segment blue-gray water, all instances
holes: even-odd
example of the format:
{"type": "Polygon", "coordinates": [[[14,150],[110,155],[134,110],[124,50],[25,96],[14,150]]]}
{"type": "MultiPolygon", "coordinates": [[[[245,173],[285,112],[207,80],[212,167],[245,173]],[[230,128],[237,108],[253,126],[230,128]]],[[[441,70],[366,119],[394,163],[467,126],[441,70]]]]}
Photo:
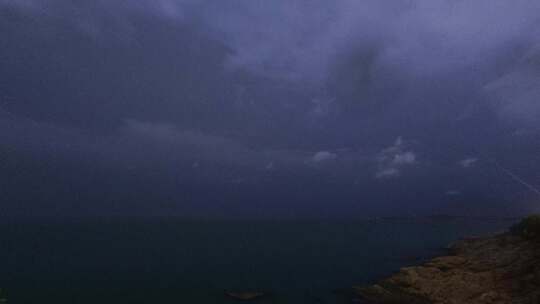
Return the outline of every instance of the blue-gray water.
{"type": "Polygon", "coordinates": [[[334,291],[354,285],[366,284],[381,278],[406,265],[418,263],[427,258],[443,253],[446,245],[462,236],[490,234],[505,230],[512,224],[512,220],[474,219],[401,219],[369,221],[185,221],[172,219],[134,220],[102,220],[21,222],[11,221],[0,224],[0,286],[7,290],[8,303],[230,303],[223,295],[223,289],[257,289],[271,291],[274,296],[267,303],[350,303],[347,297],[334,291]]]}

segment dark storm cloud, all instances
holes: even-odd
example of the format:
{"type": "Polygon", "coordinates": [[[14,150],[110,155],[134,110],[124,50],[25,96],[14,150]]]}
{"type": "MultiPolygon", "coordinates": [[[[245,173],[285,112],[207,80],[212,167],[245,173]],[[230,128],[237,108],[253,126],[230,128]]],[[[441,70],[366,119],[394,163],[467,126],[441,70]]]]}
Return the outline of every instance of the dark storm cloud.
{"type": "MultiPolygon", "coordinates": [[[[539,72],[527,66],[527,73],[511,72],[534,50],[540,38],[538,14],[540,4],[535,0],[503,1],[476,1],[472,2],[440,0],[427,2],[419,1],[393,1],[389,2],[344,0],[335,2],[321,1],[247,1],[237,0],[224,2],[183,0],[139,1],[76,3],[54,0],[3,0],[4,5],[17,5],[37,14],[57,15],[69,19],[90,33],[97,34],[110,31],[111,22],[124,29],[124,36],[134,35],[133,31],[141,31],[133,14],[147,14],[193,26],[229,48],[221,64],[227,69],[248,71],[257,75],[295,82],[295,85],[311,85],[332,95],[339,95],[347,84],[335,83],[334,78],[347,77],[355,82],[349,85],[363,88],[363,92],[341,97],[358,100],[338,100],[338,103],[367,103],[366,99],[375,99],[381,103],[396,96],[382,97],[384,88],[400,91],[402,100],[424,98],[423,103],[436,103],[437,95],[416,96],[425,90],[420,82],[439,80],[447,82],[447,88],[439,88],[439,94],[447,94],[446,90],[462,89],[461,97],[473,99],[483,94],[483,86],[496,87],[499,74],[513,73],[511,77],[522,77],[516,82],[537,84],[539,72]],[[371,96],[365,91],[371,91],[381,96],[371,96]],[[359,72],[364,76],[354,79],[359,72]]],[[[510,115],[522,116],[521,106],[510,100],[531,99],[523,95],[513,98],[521,88],[506,89],[497,107],[510,115]]],[[[530,107],[530,102],[523,101],[525,107],[530,107]]]]}
{"type": "MultiPolygon", "coordinates": [[[[535,0],[496,1],[396,1],[252,0],[210,1],[200,0],[120,1],[0,0],[0,69],[0,138],[2,146],[70,158],[75,154],[121,170],[142,167],[148,176],[163,170],[185,182],[191,180],[236,184],[278,183],[279,179],[306,186],[373,200],[380,189],[392,189],[400,200],[413,200],[411,189],[430,188],[429,200],[459,200],[472,192],[474,197],[496,197],[488,182],[494,178],[488,160],[501,158],[513,167],[522,168],[520,159],[537,162],[538,142],[535,138],[540,130],[539,2],[535,0]],[[475,165],[465,170],[456,163],[475,158],[475,165]],[[453,183],[465,174],[472,178],[462,183],[453,183]],[[510,147],[520,147],[510,158],[510,147]]],[[[435,203],[420,199],[411,205],[425,206],[435,203]]],[[[519,174],[534,175],[528,169],[519,174]]]]}
{"type": "Polygon", "coordinates": [[[540,104],[539,100],[540,92],[540,43],[532,48],[523,56],[515,67],[513,67],[499,78],[487,84],[485,89],[492,99],[492,101],[498,108],[502,118],[511,120],[519,123],[523,123],[528,127],[532,126],[537,130],[540,126],[540,104]]]}
{"type": "Polygon", "coordinates": [[[184,0],[138,1],[109,2],[93,0],[93,4],[69,3],[57,0],[3,0],[4,5],[18,5],[37,12],[52,14],[60,14],[77,22],[88,23],[80,17],[94,17],[94,24],[99,25],[100,17],[110,15],[120,20],[134,12],[142,12],[194,23],[222,39],[233,51],[227,63],[235,67],[242,67],[255,72],[301,80],[320,80],[327,77],[334,64],[340,61],[339,55],[349,56],[357,49],[378,48],[377,64],[384,68],[401,70],[409,74],[426,75],[446,73],[486,62],[510,48],[532,46],[537,42],[539,33],[537,12],[540,8],[536,0],[519,0],[514,2],[481,0],[472,2],[440,0],[427,2],[419,1],[392,1],[388,2],[343,0],[338,2],[296,0],[292,1],[279,0],[274,2],[236,0],[224,2],[184,0]]]}
{"type": "MultiPolygon", "coordinates": [[[[92,135],[77,129],[61,127],[16,116],[8,112],[0,111],[0,124],[2,128],[2,146],[32,151],[45,152],[61,155],[77,154],[84,155],[93,161],[101,162],[114,167],[127,168],[140,166],[147,167],[154,165],[167,166],[172,170],[184,170],[186,166],[192,168],[194,176],[198,174],[199,169],[227,167],[227,170],[232,170],[239,174],[250,175],[258,172],[265,174],[270,171],[293,170],[328,170],[320,163],[329,160],[336,160],[340,154],[345,164],[367,162],[369,155],[355,151],[338,151],[332,152],[324,151],[255,149],[234,140],[193,130],[181,129],[173,124],[146,122],[128,119],[115,131],[106,135],[92,135]]],[[[214,182],[229,182],[232,180],[223,180],[218,177],[214,182]]]]}

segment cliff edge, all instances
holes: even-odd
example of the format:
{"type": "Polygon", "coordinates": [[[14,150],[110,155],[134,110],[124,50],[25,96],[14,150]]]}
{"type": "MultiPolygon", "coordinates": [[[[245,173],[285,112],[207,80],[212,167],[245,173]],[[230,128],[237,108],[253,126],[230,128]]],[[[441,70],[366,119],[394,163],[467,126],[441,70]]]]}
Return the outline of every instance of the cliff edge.
{"type": "Polygon", "coordinates": [[[372,286],[353,288],[357,294],[371,303],[384,304],[495,304],[540,304],[540,242],[539,238],[540,234],[535,232],[540,226],[540,217],[531,217],[514,226],[511,232],[487,238],[472,238],[460,240],[450,247],[450,252],[448,256],[438,257],[420,266],[402,268],[398,273],[372,286]]]}

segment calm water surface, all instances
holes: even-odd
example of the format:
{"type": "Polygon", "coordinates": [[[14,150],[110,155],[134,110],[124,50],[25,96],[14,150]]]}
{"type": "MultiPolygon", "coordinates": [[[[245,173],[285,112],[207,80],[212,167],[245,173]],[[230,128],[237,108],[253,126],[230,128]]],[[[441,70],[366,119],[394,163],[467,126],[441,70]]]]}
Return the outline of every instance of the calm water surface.
{"type": "Polygon", "coordinates": [[[354,285],[365,284],[381,278],[406,265],[416,264],[427,258],[444,253],[443,247],[462,236],[490,234],[504,230],[515,221],[509,220],[463,219],[430,220],[424,219],[364,221],[188,221],[170,219],[134,220],[117,220],[104,220],[17,222],[12,221],[0,223],[0,286],[7,290],[8,303],[230,303],[223,295],[223,289],[254,289],[271,291],[274,297],[260,303],[350,303],[350,299],[334,291],[354,285]]]}

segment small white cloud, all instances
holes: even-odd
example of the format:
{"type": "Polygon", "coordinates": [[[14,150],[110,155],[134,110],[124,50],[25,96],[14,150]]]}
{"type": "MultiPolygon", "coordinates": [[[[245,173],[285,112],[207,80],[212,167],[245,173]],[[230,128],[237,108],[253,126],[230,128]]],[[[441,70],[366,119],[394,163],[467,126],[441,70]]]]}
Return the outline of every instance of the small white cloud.
{"type": "Polygon", "coordinates": [[[271,162],[267,164],[265,168],[265,169],[269,171],[274,170],[275,167],[274,162],[271,162]]]}
{"type": "Polygon", "coordinates": [[[397,138],[392,146],[382,149],[376,158],[378,165],[378,170],[376,174],[375,173],[375,178],[379,179],[383,178],[396,177],[400,175],[402,170],[407,166],[411,166],[417,163],[417,158],[415,152],[408,150],[404,150],[408,147],[406,143],[401,136],[397,138]]]}
{"type": "Polygon", "coordinates": [[[476,158],[468,158],[458,161],[458,165],[459,165],[464,168],[468,168],[473,166],[479,160],[476,158]]]}
{"type": "Polygon", "coordinates": [[[327,151],[320,151],[316,153],[315,154],[311,160],[316,163],[317,163],[334,160],[337,159],[337,154],[327,151]]]}
{"type": "Polygon", "coordinates": [[[388,168],[378,171],[375,177],[378,179],[384,179],[397,177],[400,175],[400,171],[398,169],[394,168],[388,168]]]}
{"type": "Polygon", "coordinates": [[[405,165],[414,164],[416,161],[416,157],[415,153],[409,151],[407,152],[406,152],[394,155],[392,162],[395,165],[405,165]]]}

